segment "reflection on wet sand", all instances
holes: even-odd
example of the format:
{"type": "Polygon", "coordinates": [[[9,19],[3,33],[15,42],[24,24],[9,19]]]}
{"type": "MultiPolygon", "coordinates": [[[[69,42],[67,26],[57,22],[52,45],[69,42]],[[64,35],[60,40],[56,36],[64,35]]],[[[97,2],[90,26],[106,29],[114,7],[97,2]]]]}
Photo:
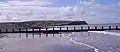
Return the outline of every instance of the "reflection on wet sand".
{"type": "Polygon", "coordinates": [[[0,33],[0,38],[6,37],[8,36],[2,33],[0,33]]]}
{"type": "Polygon", "coordinates": [[[52,33],[48,34],[47,32],[47,34],[41,33],[18,33],[12,34],[13,33],[9,34],[4,34],[8,36],[6,37],[1,38],[0,43],[0,45],[5,44],[2,46],[0,46],[0,48],[2,48],[0,51],[3,52],[94,52],[94,50],[86,46],[82,45],[78,45],[70,41],[70,39],[66,38],[69,34],[72,34],[70,33],[59,33],[61,34],[52,33]]]}

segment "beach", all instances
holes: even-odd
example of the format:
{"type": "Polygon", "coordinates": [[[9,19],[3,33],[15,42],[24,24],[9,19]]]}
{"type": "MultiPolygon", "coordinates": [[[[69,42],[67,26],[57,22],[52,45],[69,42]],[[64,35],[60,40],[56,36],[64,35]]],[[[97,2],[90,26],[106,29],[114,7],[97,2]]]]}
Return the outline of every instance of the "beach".
{"type": "Polygon", "coordinates": [[[120,41],[119,32],[117,31],[90,31],[88,32],[69,32],[57,34],[50,34],[36,33],[32,34],[34,33],[25,34],[27,33],[13,33],[5,34],[1,34],[2,36],[0,39],[0,48],[1,48],[0,52],[120,52],[120,41]]]}
{"type": "Polygon", "coordinates": [[[0,46],[2,49],[0,51],[3,52],[94,52],[94,51],[93,49],[83,45],[78,45],[74,43],[68,38],[66,37],[70,34],[54,34],[54,37],[53,34],[47,34],[47,36],[46,38],[46,34],[40,34],[42,35],[36,34],[26,34],[28,35],[24,34],[6,34],[9,35],[0,39],[0,46]]]}
{"type": "MultiPolygon", "coordinates": [[[[112,32],[111,31],[109,32],[102,31],[104,32],[101,31],[101,32],[94,31],[96,32],[82,32],[81,35],[78,31],[78,33],[76,32],[73,38],[73,40],[79,43],[86,44],[90,46],[94,47],[94,50],[97,49],[97,52],[120,52],[120,36],[119,38],[120,33],[112,32]],[[114,35],[117,34],[118,34],[118,36],[114,35]],[[113,33],[114,33],[114,34],[113,35],[113,33]]],[[[71,35],[71,37],[72,37],[72,36],[71,35]]]]}

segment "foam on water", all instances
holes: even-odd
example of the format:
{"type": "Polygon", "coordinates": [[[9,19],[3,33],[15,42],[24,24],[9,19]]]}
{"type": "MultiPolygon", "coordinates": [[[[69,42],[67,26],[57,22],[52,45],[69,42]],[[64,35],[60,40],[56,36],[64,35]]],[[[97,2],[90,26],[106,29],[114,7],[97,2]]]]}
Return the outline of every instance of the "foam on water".
{"type": "Polygon", "coordinates": [[[88,31],[94,33],[106,34],[111,35],[120,36],[120,33],[113,32],[101,31],[88,31]]]}
{"type": "Polygon", "coordinates": [[[100,50],[90,45],[83,43],[77,42],[72,38],[70,36],[74,35],[74,31],[73,33],[68,35],[66,38],[69,38],[70,41],[76,44],[83,45],[88,47],[94,49],[95,52],[100,52],[97,50],[100,50]]]}

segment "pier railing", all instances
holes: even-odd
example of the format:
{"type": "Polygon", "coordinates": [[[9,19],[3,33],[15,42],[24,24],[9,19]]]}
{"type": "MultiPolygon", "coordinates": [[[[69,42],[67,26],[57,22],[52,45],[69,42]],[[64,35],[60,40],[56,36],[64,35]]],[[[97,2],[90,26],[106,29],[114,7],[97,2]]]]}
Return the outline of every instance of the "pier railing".
{"type": "Polygon", "coordinates": [[[99,31],[112,30],[120,30],[119,26],[113,26],[115,27],[111,26],[106,26],[108,27],[101,26],[97,27],[99,26],[90,27],[92,26],[87,26],[87,28],[81,27],[54,27],[40,28],[42,27],[34,28],[0,28],[0,33],[41,33],[54,32],[77,32],[90,31],[99,31]]]}

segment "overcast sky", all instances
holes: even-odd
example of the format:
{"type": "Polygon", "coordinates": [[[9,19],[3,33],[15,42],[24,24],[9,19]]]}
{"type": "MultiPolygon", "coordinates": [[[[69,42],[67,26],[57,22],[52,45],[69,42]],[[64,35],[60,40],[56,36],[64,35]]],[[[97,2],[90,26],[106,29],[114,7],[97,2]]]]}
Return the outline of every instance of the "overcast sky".
{"type": "Polygon", "coordinates": [[[40,20],[81,20],[85,21],[89,23],[120,23],[120,0],[0,0],[0,22],[10,22],[23,21],[40,20]]]}

